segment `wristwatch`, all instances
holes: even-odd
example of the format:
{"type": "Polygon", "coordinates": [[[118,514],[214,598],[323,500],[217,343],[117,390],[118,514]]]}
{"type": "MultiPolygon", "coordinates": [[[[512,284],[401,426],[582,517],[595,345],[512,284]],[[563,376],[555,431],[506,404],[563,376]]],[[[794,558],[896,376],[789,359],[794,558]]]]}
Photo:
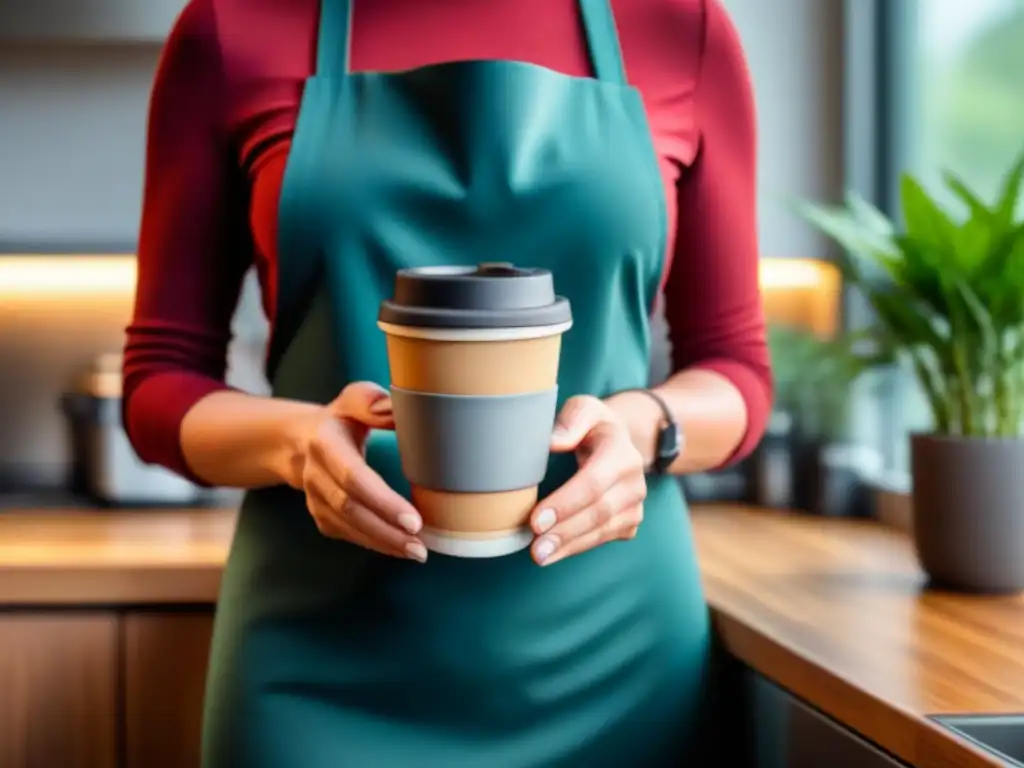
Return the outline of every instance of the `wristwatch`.
{"type": "Polygon", "coordinates": [[[671,410],[663,398],[652,390],[645,388],[634,388],[620,391],[620,393],[633,392],[641,393],[652,399],[659,407],[663,415],[663,419],[659,426],[656,442],[654,459],[647,471],[653,474],[662,475],[670,467],[681,454],[684,442],[682,429],[671,410]]]}

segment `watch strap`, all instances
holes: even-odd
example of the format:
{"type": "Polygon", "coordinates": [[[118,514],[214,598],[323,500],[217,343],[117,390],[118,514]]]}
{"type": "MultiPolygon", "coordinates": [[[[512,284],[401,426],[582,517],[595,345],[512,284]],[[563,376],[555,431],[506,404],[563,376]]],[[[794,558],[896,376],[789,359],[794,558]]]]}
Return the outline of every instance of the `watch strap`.
{"type": "Polygon", "coordinates": [[[663,421],[659,429],[656,441],[654,458],[649,470],[656,474],[663,474],[675,461],[681,453],[682,438],[681,429],[673,413],[663,398],[655,392],[646,388],[631,388],[619,393],[635,392],[644,394],[655,402],[662,412],[663,421]]]}

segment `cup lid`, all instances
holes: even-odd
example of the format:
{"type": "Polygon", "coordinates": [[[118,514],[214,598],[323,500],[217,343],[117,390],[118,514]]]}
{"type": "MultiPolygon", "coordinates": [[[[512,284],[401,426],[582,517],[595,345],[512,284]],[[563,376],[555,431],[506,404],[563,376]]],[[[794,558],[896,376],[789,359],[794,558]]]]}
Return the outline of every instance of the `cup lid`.
{"type": "Polygon", "coordinates": [[[394,297],[381,303],[378,320],[389,325],[455,329],[491,329],[559,325],[571,322],[571,311],[568,299],[555,295],[552,276],[549,270],[517,267],[510,263],[492,262],[469,267],[430,267],[400,270],[396,276],[394,297]]]}

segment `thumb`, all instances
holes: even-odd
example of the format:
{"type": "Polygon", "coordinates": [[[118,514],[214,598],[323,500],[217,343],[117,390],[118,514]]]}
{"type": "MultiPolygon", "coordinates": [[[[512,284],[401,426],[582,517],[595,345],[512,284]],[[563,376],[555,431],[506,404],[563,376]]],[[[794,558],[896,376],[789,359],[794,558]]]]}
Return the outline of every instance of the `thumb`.
{"type": "Polygon", "coordinates": [[[587,436],[601,421],[603,404],[595,398],[588,396],[576,396],[566,401],[557,417],[552,435],[551,448],[553,452],[567,452],[576,450],[587,436]]]}
{"type": "Polygon", "coordinates": [[[348,384],[328,408],[330,413],[337,418],[354,422],[369,429],[394,429],[394,424],[390,396],[387,390],[373,382],[361,381],[348,384]]]}

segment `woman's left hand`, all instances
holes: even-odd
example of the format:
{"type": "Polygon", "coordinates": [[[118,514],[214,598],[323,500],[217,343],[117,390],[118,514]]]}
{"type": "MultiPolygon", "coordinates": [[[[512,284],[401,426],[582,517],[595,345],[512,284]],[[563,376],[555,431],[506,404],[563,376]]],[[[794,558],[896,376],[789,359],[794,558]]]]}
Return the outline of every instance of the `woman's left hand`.
{"type": "Polygon", "coordinates": [[[538,564],[547,565],[615,540],[633,539],[643,518],[643,504],[647,490],[643,460],[633,443],[627,426],[619,415],[604,401],[590,396],[578,396],[567,400],[559,414],[552,437],[552,451],[558,453],[575,451],[580,469],[567,483],[538,504],[532,515],[531,524],[537,536],[532,546],[532,554],[538,564]]]}

